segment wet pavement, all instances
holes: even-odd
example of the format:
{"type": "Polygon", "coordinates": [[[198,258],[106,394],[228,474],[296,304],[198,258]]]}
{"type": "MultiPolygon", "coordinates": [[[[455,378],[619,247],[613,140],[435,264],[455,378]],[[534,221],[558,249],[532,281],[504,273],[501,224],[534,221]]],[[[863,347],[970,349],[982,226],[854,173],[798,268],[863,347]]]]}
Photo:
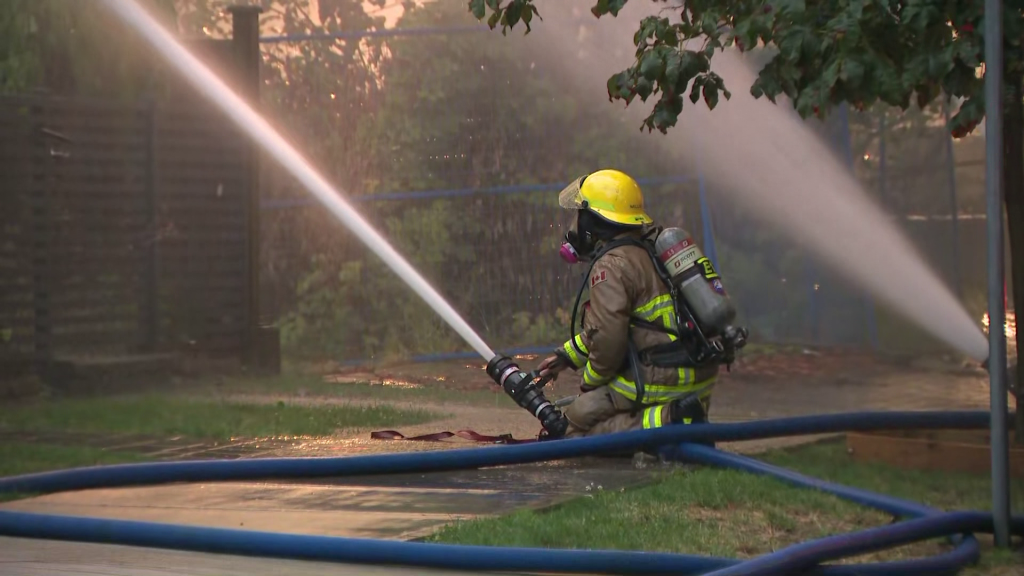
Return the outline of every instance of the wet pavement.
{"type": "Polygon", "coordinates": [[[465,576],[475,573],[396,567],[341,564],[334,563],[247,557],[111,545],[68,542],[54,542],[0,537],[0,573],[4,576],[421,576],[465,576]]]}
{"type": "Polygon", "coordinates": [[[0,430],[0,441],[88,447],[99,448],[107,451],[132,453],[149,459],[160,460],[211,459],[232,459],[248,457],[265,457],[277,450],[286,450],[298,448],[313,439],[296,438],[292,439],[241,439],[227,442],[207,441],[198,441],[192,438],[178,437],[161,438],[148,436],[105,434],[53,431],[40,432],[0,430]]]}
{"type": "MultiPolygon", "coordinates": [[[[100,489],[53,494],[0,505],[0,509],[274,532],[399,540],[418,540],[451,521],[504,514],[527,508],[540,508],[600,491],[619,490],[649,482],[671,467],[651,463],[638,468],[632,459],[592,458],[464,471],[271,482],[236,482],[180,484],[134,488],[100,489]]],[[[213,576],[330,575],[341,576],[456,574],[416,569],[275,560],[100,545],[0,538],[0,572],[6,576],[64,575],[69,576],[213,576]]]]}
{"type": "Polygon", "coordinates": [[[0,509],[42,513],[176,523],[191,525],[306,534],[408,540],[422,537],[443,524],[456,520],[504,514],[523,508],[540,508],[599,490],[620,490],[653,480],[665,467],[658,465],[637,469],[631,459],[579,459],[563,461],[463,471],[283,481],[190,483],[129,488],[97,489],[58,493],[0,504],[0,509]]]}
{"type": "MultiPolygon", "coordinates": [[[[638,468],[628,459],[587,459],[442,473],[266,482],[204,483],[62,493],[4,504],[0,508],[284,532],[414,540],[453,520],[508,513],[515,509],[544,507],[598,490],[618,490],[653,480],[665,469],[657,465],[638,468]]],[[[859,410],[987,409],[988,394],[985,376],[962,371],[880,370],[854,357],[824,378],[798,378],[746,372],[726,375],[715,394],[712,419],[719,422],[859,410]]],[[[146,575],[333,574],[431,574],[427,571],[269,560],[96,545],[0,539],[0,574],[146,575]]],[[[247,458],[271,456],[345,456],[365,453],[462,448],[502,449],[457,441],[429,443],[370,440],[367,433],[324,439],[249,440],[219,444],[199,443],[185,439],[93,438],[97,445],[146,453],[160,459],[201,458],[247,458]]],[[[536,434],[536,423],[520,411],[476,408],[456,413],[450,421],[398,428],[408,435],[466,426],[486,434],[514,433],[517,438],[536,434]]],[[[722,444],[724,449],[750,453],[813,440],[816,436],[722,444]]],[[[571,377],[560,381],[551,397],[574,391],[571,377]]],[[[476,365],[461,368],[480,380],[476,365]]]]}

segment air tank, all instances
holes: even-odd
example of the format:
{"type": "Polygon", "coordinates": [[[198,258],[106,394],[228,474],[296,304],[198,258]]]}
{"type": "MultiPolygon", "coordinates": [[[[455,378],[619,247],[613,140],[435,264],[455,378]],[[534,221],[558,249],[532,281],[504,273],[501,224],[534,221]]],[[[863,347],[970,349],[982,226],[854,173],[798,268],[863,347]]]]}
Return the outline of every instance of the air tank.
{"type": "Polygon", "coordinates": [[[689,306],[706,337],[710,338],[722,335],[735,319],[736,311],[715,268],[686,230],[676,227],[662,229],[655,242],[655,248],[659,258],[664,265],[674,285],[678,287],[683,297],[689,306]]]}

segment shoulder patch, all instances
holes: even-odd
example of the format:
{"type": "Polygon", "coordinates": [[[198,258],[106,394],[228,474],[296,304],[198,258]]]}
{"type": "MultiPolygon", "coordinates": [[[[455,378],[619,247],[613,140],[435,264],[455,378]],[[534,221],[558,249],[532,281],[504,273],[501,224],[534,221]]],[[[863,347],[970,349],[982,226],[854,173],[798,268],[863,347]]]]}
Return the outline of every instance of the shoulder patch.
{"type": "Polygon", "coordinates": [[[593,274],[590,279],[590,287],[592,288],[608,279],[608,274],[606,270],[601,270],[594,273],[593,274]]]}

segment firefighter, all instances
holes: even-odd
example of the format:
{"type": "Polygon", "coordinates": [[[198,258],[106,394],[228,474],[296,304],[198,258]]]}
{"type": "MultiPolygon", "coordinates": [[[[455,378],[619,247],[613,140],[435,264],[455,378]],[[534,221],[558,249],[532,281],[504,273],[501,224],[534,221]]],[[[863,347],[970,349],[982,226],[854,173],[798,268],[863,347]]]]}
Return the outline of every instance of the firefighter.
{"type": "Polygon", "coordinates": [[[540,364],[541,375],[556,376],[567,367],[582,374],[581,394],[564,410],[568,425],[565,437],[576,437],[680,424],[707,422],[711,394],[719,373],[719,364],[696,366],[685,361],[671,366],[646,362],[644,351],[660,344],[660,350],[685,337],[685,330],[679,331],[679,317],[669,290],[653,263],[653,238],[659,230],[645,210],[642,192],[636,181],[622,171],[606,169],[578,178],[560,193],[559,204],[572,215],[560,253],[567,262],[586,262],[593,265],[583,287],[589,290],[588,300],[583,304],[579,331],[573,337],[540,364]]]}

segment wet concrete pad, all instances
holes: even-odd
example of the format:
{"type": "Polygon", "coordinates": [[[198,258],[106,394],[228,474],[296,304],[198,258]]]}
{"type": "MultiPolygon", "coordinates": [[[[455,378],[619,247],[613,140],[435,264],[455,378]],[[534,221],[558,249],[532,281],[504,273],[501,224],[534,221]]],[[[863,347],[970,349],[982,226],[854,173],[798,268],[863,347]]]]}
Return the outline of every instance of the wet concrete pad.
{"type": "Polygon", "coordinates": [[[543,507],[596,490],[620,489],[651,480],[655,470],[636,470],[629,459],[581,459],[568,461],[449,472],[263,482],[188,483],[128,488],[96,489],[59,493],[6,503],[0,509],[44,513],[306,534],[395,539],[418,538],[453,520],[504,514],[523,508],[543,507]]]}
{"type": "Polygon", "coordinates": [[[435,570],[412,567],[392,567],[249,557],[112,545],[38,540],[0,537],[0,574],[7,576],[420,576],[467,576],[475,573],[435,570]]]}

